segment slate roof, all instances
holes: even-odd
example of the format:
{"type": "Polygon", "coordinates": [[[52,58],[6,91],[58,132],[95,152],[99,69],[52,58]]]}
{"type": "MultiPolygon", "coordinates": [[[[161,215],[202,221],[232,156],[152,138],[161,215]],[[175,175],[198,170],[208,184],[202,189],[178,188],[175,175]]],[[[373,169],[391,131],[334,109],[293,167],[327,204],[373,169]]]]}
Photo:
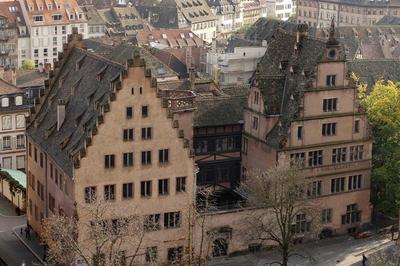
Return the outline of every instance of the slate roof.
{"type": "Polygon", "coordinates": [[[79,48],[73,48],[66,60],[60,72],[49,91],[44,100],[47,104],[42,106],[35,116],[35,121],[27,126],[27,135],[31,137],[33,141],[48,153],[58,164],[67,175],[72,177],[73,171],[73,163],[71,159],[71,155],[77,154],[84,146],[90,131],[95,127],[104,107],[108,102],[112,92],[110,83],[118,81],[121,74],[124,70],[124,66],[88,52],[79,48]],[[66,116],[61,128],[57,132],[57,105],[60,100],[66,101],[66,116]],[[98,73],[103,77],[100,81],[97,77],[98,73]],[[80,69],[76,69],[78,63],[80,69]]]}
{"type": "Polygon", "coordinates": [[[102,17],[100,15],[97,10],[94,6],[85,6],[81,8],[85,13],[88,25],[105,25],[106,23],[102,17]]]}
{"type": "Polygon", "coordinates": [[[178,28],[178,9],[174,0],[163,0],[159,1],[155,0],[135,0],[134,5],[142,18],[150,22],[154,27],[161,28],[178,28]]]}
{"type": "Polygon", "coordinates": [[[248,88],[245,86],[238,86],[223,88],[218,88],[211,82],[197,82],[197,83],[194,89],[196,93],[195,103],[196,109],[194,113],[194,127],[202,127],[224,125],[235,125],[233,124],[243,123],[243,109],[247,102],[247,96],[248,88]]]}
{"type": "Polygon", "coordinates": [[[376,23],[375,25],[400,25],[400,17],[398,16],[385,15],[384,17],[377,22],[376,23]]]}
{"type": "MultiPolygon", "coordinates": [[[[400,41],[400,26],[394,25],[369,25],[367,26],[346,26],[336,27],[335,30],[337,38],[345,47],[347,58],[352,59],[356,58],[359,52],[361,54],[363,59],[399,58],[400,52],[397,51],[400,41]]],[[[265,40],[269,43],[271,41],[277,28],[290,32],[295,33],[297,29],[297,24],[285,21],[280,21],[272,19],[260,18],[245,34],[245,38],[253,42],[265,40]]],[[[327,41],[329,29],[325,28],[318,28],[310,27],[308,33],[309,35],[320,40],[327,41]]]]}
{"type": "Polygon", "coordinates": [[[175,0],[177,5],[177,6],[182,13],[186,20],[192,23],[202,22],[216,20],[217,18],[212,12],[210,8],[205,0],[175,0]]]}
{"type": "Polygon", "coordinates": [[[189,76],[187,69],[187,66],[171,53],[167,51],[163,50],[158,50],[158,49],[152,53],[155,57],[161,61],[175,72],[178,74],[181,79],[188,78],[189,76]]]}

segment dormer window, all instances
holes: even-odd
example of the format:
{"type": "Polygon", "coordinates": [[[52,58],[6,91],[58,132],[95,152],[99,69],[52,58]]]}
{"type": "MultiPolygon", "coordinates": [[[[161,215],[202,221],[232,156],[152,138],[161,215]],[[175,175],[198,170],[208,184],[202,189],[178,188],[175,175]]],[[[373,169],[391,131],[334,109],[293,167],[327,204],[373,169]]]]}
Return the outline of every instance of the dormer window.
{"type": "Polygon", "coordinates": [[[47,6],[48,10],[52,10],[52,4],[48,4],[47,6]]]}
{"type": "Polygon", "coordinates": [[[75,18],[74,14],[70,14],[69,17],[70,20],[74,20],[75,18]]]}
{"type": "Polygon", "coordinates": [[[37,16],[33,16],[34,23],[35,22],[43,22],[43,16],[41,15],[35,15],[37,16]]]}
{"type": "Polygon", "coordinates": [[[53,15],[52,17],[54,21],[58,21],[62,19],[62,15],[60,14],[55,14],[57,15],[53,15]]]}
{"type": "Polygon", "coordinates": [[[23,103],[23,97],[21,96],[16,96],[15,99],[15,105],[18,106],[22,105],[23,103]]]}
{"type": "Polygon", "coordinates": [[[8,107],[9,105],[9,98],[5,97],[6,98],[2,98],[1,101],[1,106],[4,107],[8,107]]]}

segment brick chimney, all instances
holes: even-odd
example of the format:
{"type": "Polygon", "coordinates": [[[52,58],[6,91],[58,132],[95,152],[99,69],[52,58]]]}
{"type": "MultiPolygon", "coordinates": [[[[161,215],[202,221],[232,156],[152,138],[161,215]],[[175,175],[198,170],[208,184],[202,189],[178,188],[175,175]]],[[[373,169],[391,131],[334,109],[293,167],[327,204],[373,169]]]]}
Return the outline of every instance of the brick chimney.
{"type": "Polygon", "coordinates": [[[0,67],[0,79],[4,79],[4,68],[2,67],[0,67]]]}
{"type": "Polygon", "coordinates": [[[11,83],[16,86],[16,78],[17,80],[16,73],[16,68],[12,68],[11,71],[11,83]]]}

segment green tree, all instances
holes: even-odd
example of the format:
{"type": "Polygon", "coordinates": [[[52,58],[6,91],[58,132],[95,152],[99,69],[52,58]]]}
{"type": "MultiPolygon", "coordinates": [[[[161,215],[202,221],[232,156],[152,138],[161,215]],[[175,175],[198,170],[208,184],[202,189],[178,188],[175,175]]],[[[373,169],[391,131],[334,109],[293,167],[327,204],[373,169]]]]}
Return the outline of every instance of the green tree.
{"type": "Polygon", "coordinates": [[[34,63],[32,59],[27,59],[25,60],[24,60],[21,67],[23,68],[21,69],[27,70],[31,70],[35,68],[35,67],[34,63]]]}
{"type": "Polygon", "coordinates": [[[400,207],[400,111],[400,83],[395,83],[391,81],[386,81],[381,80],[376,82],[371,91],[367,94],[367,86],[364,84],[359,85],[359,90],[360,102],[367,114],[369,122],[372,128],[372,132],[374,140],[373,155],[372,188],[372,193],[371,200],[377,210],[393,216],[397,214],[400,207]]]}

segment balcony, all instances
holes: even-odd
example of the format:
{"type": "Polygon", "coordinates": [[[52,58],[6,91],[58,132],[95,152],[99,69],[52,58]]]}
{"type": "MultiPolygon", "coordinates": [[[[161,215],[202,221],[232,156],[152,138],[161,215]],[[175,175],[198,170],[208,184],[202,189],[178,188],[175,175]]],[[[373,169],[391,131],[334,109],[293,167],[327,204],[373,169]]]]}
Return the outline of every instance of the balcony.
{"type": "Polygon", "coordinates": [[[372,166],[372,160],[370,159],[364,159],[366,160],[355,161],[342,163],[332,164],[314,167],[305,167],[303,170],[304,175],[307,176],[317,176],[329,174],[333,174],[343,172],[354,171],[371,168],[372,166]]]}

